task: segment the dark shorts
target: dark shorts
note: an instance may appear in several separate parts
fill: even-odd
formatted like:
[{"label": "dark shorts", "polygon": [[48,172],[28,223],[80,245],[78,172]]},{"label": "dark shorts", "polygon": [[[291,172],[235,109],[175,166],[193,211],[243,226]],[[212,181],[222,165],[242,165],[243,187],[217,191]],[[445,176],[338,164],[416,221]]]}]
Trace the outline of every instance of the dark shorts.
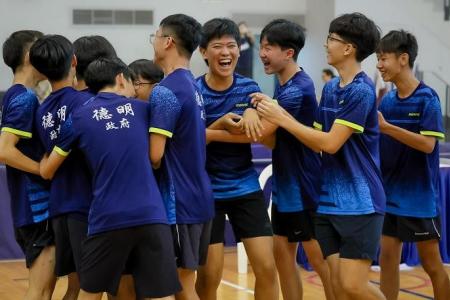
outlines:
[{"label": "dark shorts", "polygon": [[88,226],[87,222],[74,218],[69,215],[62,215],[52,219],[52,224],[55,236],[55,247],[56,245],[55,254],[56,258],[55,267],[55,276],[64,276],[74,272],[79,272],[81,263],[81,248],[82,242],[86,239]]},{"label": "dark shorts", "polygon": [[15,229],[15,235],[17,243],[18,243],[25,255],[26,265],[27,268],[30,268],[35,260],[36,260],[41,253],[44,248],[50,246],[54,245],[54,234],[49,220],[45,220],[45,221],[38,223],[21,227]]},{"label": "dark shorts", "polygon": [[384,220],[383,229],[382,234],[388,236],[397,238],[403,242],[417,242],[429,240],[440,240],[441,236],[441,226],[439,217],[429,218],[423,218],[400,216],[386,213]]},{"label": "dark shorts", "polygon": [[126,265],[133,277],[137,296],[144,298],[160,298],[175,294],[181,290],[174,257],[175,257],[171,236],[171,230],[169,225],[161,224],[151,224],[99,233],[84,240],[82,247],[82,261],[80,273],[80,285],[83,290],[90,293],[107,292],[116,296],[121,276]]},{"label": "dark shorts", "polygon": [[258,191],[238,198],[215,200],[215,216],[212,227],[210,244],[224,243],[225,221],[225,215],[227,215],[229,219],[237,242],[241,242],[241,239],[273,235],[270,220],[262,191]]},{"label": "dark shorts", "polygon": [[208,249],[211,233],[212,222],[210,221],[206,223],[194,224],[177,224],[171,226],[174,246],[177,267],[180,268],[193,270],[197,270],[200,265],[204,265],[206,262]]},{"label": "dark shorts", "polygon": [[365,215],[334,215],[316,214],[315,219],[315,224],[316,236],[325,258],[333,254],[339,253],[341,258],[354,259],[364,259],[375,260],[377,257],[377,252],[380,241],[383,222],[383,215],[373,213]]},{"label": "dark shorts", "polygon": [[276,235],[287,237],[288,241],[293,243],[303,241],[308,241],[315,238],[314,219],[314,211],[309,210],[294,212],[279,212],[276,204],[272,203],[271,216],[273,232]]}]

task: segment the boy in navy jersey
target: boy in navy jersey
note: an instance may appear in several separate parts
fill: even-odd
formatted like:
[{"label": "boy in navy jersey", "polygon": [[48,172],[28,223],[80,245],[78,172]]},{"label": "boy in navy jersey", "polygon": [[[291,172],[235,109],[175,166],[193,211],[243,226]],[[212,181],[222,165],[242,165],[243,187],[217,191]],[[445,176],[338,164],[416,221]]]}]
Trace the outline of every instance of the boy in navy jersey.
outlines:
[{"label": "boy in navy jersey", "polygon": [[385,203],[385,198],[379,166],[379,132],[377,116],[375,90],[372,82],[361,70],[361,61],[374,52],[381,35],[376,25],[362,14],[354,13],[340,16],[331,22],[326,43],[328,63],[337,69],[340,76],[327,83],[324,88],[315,124],[316,130],[302,124],[294,118],[281,106],[268,99],[256,95],[254,99],[261,116],[285,129],[307,146],[316,151],[322,151],[322,181],[315,224],[316,236],[330,269],[334,293],[337,298],[346,297],[353,299],[384,299],[383,293],[369,282],[370,263],[375,259],[381,232]]},{"label": "boy in navy jersey", "polygon": [[201,26],[194,18],[181,14],[177,14],[166,17],[162,20],[158,29],[151,40],[154,50],[154,61],[163,70],[165,77],[152,91],[150,102],[151,112],[151,149],[150,154],[153,167],[159,171],[159,185],[165,204],[169,221],[172,226],[173,237],[179,274],[183,289],[176,297],[180,299],[198,299],[195,289],[195,270],[201,265],[205,263],[210,236],[211,220],[214,214],[213,197],[209,179],[205,169],[206,154],[205,135],[205,113],[203,107],[202,97],[192,74],[188,69],[190,58],[200,42],[201,34]]},{"label": "boy in navy jersey", "polygon": [[380,143],[381,168],[387,200],[381,245],[380,265],[381,269],[381,289],[388,300],[397,299],[399,290],[399,266],[403,242],[416,242],[422,266],[431,278],[435,299],[448,299],[450,292],[450,281],[443,266],[439,250],[440,228],[438,205],[439,197],[439,144],[437,140],[444,138],[440,101],[435,91],[415,78],[412,70],[418,51],[417,42],[413,34],[402,31],[392,31],[382,38],[377,50],[378,66],[384,81],[393,82],[397,88],[384,96],[379,107],[379,126],[382,133]]},{"label": "boy in navy jersey", "polygon": [[[210,142],[207,147],[207,155],[206,168],[210,177],[214,194],[216,215],[213,221],[207,262],[205,266],[200,269],[196,287],[201,299],[216,299],[216,291],[222,278],[225,222],[225,214],[229,218],[237,240],[243,242],[247,252],[256,278],[255,289],[255,299],[277,299],[277,289],[276,269],[272,251],[273,247],[271,226],[262,192],[258,180],[258,176],[251,161],[252,157],[249,139],[244,135],[245,143]],[[213,19],[203,24],[203,33],[200,50],[209,68],[208,73],[198,78],[197,82],[203,97],[206,115],[207,133],[207,139],[217,131],[225,129],[229,123],[239,134],[242,121],[236,122],[229,118],[242,119],[242,114],[250,105],[250,94],[261,91],[253,80],[234,73],[239,54],[239,28],[234,22],[228,19]]]},{"label": "boy in navy jersey", "polygon": [[148,101],[150,97],[152,91],[155,85],[159,83],[163,78],[164,74],[160,68],[150,60],[146,59],[139,59],[132,62],[128,67],[133,71],[135,79],[133,83],[135,90],[136,94],[136,98],[144,101]]},{"label": "boy in navy jersey", "polygon": [[[80,270],[81,242],[86,237],[87,229],[87,216],[92,195],[90,174],[84,159],[79,151],[75,151],[65,162],[52,179],[50,192],[49,211],[55,235],[56,255],[55,272],[56,276],[62,276],[69,275],[69,289],[65,299],[76,299],[79,291],[79,281],[75,273]],[[52,92],[37,110],[35,122],[39,137],[47,153],[51,152],[55,145],[62,126],[71,113],[93,96],[88,93],[82,93],[77,91],[72,87],[75,75],[76,59],[71,42],[63,36],[57,35],[48,35],[39,39],[30,49],[30,60],[32,65],[48,79],[52,87]]]},{"label": "boy in navy jersey", "polygon": [[97,35],[91,36],[84,36],[79,38],[73,42],[74,52],[77,59],[76,70],[76,84],[74,87],[75,89],[89,93],[90,92],[88,86],[86,85],[85,78],[84,74],[89,64],[95,60],[101,58],[113,58],[117,57],[116,51],[110,43],[105,37]]},{"label": "boy in navy jersey", "polygon": [[41,74],[29,63],[29,50],[32,44],[39,38],[43,36],[41,32],[29,30],[13,32],[3,45],[3,57],[5,64],[11,68],[14,74],[13,85],[4,94],[1,120],[0,151],[0,161],[6,163],[8,189],[12,200],[11,204],[16,238],[25,255],[26,265],[29,270],[29,283],[25,298],[34,300],[45,299],[51,299],[56,279],[54,275],[54,260],[55,250],[52,230],[48,220],[49,182],[44,181],[39,175],[39,161],[45,152],[39,141],[34,125],[36,111],[39,106],[38,98],[32,90],[45,77]]},{"label": "boy in navy jersey", "polygon": [[[149,108],[146,103],[118,95],[134,95],[134,90],[129,69],[121,60],[102,58],[91,63],[86,72],[86,84],[98,95],[73,113],[62,126],[58,141],[49,157],[41,161],[41,174],[46,178],[51,178],[67,157],[72,156],[71,150],[77,148],[83,152],[93,176],[93,198],[89,214],[88,237],[83,243],[83,250],[80,273],[81,291],[79,299],[100,299],[104,291],[115,294],[118,288],[120,277],[126,266],[133,276],[137,297],[161,298],[172,295],[180,289],[174,261],[173,245],[167,237],[171,235],[162,199],[156,184],[148,157],[149,141],[148,137],[149,123]],[[136,178],[124,185],[123,178]]]}]

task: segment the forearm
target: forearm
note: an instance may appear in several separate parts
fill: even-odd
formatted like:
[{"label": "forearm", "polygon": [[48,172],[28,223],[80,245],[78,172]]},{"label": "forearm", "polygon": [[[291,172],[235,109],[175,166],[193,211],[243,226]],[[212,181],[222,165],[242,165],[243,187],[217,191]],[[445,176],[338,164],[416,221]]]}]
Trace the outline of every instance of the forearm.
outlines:
[{"label": "forearm", "polygon": [[388,123],[387,125],[380,129],[382,133],[387,135],[400,142],[401,143],[406,145],[416,150],[426,153],[431,153],[434,149],[436,140],[434,137],[426,136],[416,133],[410,131],[392,124]]},{"label": "forearm", "polygon": [[2,149],[1,160],[7,165],[14,168],[33,174],[40,175],[39,167],[39,163],[31,159],[18,150],[16,147],[11,147],[7,149]]},{"label": "forearm", "polygon": [[229,132],[225,130],[218,130],[206,129],[206,139],[207,143],[212,142],[217,142],[238,143],[253,143],[252,139],[248,137],[244,134],[232,134]]},{"label": "forearm", "polygon": [[281,126],[282,127],[296,137],[300,141],[305,145],[314,151],[317,152],[323,151],[328,152],[333,152],[328,148],[330,148],[329,143],[330,140],[329,133],[320,131],[306,126],[297,121],[293,118],[290,117],[285,119]]}]

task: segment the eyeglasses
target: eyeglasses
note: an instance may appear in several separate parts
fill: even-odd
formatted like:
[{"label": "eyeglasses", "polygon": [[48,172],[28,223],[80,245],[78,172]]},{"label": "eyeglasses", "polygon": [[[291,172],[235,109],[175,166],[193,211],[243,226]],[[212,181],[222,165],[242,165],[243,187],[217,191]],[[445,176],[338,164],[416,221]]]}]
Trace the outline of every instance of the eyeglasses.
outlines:
[{"label": "eyeglasses", "polygon": [[144,85],[153,85],[156,83],[154,82],[145,82],[135,81],[134,83],[133,81],[133,86],[136,87],[140,87]]},{"label": "eyeglasses", "polygon": [[350,43],[342,39],[336,38],[332,36],[329,34],[327,37],[326,41],[327,45],[330,41],[334,41],[346,44]]},{"label": "eyeglasses", "polygon": [[175,43],[175,39],[172,36],[168,35],[158,35],[154,33],[152,34],[150,34],[149,39],[150,44],[153,44],[156,37],[163,38],[169,38],[167,37],[171,38],[174,43]]}]

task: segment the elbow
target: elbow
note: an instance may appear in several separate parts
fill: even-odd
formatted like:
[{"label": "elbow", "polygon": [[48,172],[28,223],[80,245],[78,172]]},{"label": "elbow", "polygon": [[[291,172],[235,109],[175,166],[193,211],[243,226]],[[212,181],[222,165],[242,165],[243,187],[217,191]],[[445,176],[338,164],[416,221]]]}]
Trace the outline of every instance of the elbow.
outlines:
[{"label": "elbow", "polygon": [[40,176],[44,179],[48,180],[52,180],[54,176],[54,172],[51,172],[47,170],[42,170],[41,168],[40,172]]},{"label": "elbow", "polygon": [[151,164],[153,168],[154,169],[158,169],[160,167],[161,163],[162,157],[158,155],[150,155],[150,158]]},{"label": "elbow", "polygon": [[[332,144],[328,145],[326,145],[321,149],[322,151],[332,155],[336,154],[340,149],[342,145]],[[319,149],[312,149],[316,152],[321,152],[319,151],[315,151]]]},{"label": "elbow", "polygon": [[436,144],[435,142],[431,144],[425,144],[423,149],[422,150],[423,152],[427,154],[431,154],[434,150],[435,148],[435,144]]}]

